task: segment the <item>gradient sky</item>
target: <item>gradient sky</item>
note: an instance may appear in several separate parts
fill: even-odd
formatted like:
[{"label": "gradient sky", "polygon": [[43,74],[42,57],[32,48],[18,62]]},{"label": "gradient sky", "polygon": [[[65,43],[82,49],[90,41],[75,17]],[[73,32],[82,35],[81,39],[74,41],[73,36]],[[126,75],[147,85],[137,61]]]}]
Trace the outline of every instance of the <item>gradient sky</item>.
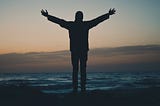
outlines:
[{"label": "gradient sky", "polygon": [[[98,72],[106,71],[104,72],[111,71],[139,71],[139,72],[143,71],[160,71],[160,66],[159,68],[160,60],[160,45],[148,45],[144,46],[129,46],[123,47],[107,48],[103,48],[91,49],[89,53],[87,65],[87,71],[100,71]],[[33,73],[34,72],[71,72],[72,68],[70,58],[70,53],[67,49],[66,51],[52,52],[42,52],[22,53],[21,53],[0,54],[0,73],[4,73],[9,72],[9,73],[14,72],[25,72],[23,73],[29,72]]]},{"label": "gradient sky", "polygon": [[90,30],[90,35],[89,39],[90,43],[90,48],[109,47],[113,47],[129,45],[137,45],[156,44],[160,44],[160,20],[159,22],[160,16],[159,12],[160,10],[160,0],[0,0],[0,9],[1,13],[0,22],[0,54],[14,52],[29,52],[34,51],[38,52],[43,51],[48,51],[69,50],[69,42],[68,31],[62,28],[57,25],[50,22],[40,14],[40,9],[47,9],[50,14],[67,20],[74,20],[74,15],[77,10],[80,10],[84,12],[84,20],[89,20],[95,18],[100,15],[107,13],[109,8],[116,8],[117,12],[116,15],[112,16],[109,20],[102,23],[96,27]]}]

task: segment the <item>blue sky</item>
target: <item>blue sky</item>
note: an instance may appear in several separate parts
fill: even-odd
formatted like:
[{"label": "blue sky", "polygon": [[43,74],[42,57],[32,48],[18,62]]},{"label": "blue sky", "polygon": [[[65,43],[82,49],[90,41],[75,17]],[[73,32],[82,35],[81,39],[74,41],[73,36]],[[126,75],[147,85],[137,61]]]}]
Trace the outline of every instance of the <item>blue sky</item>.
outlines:
[{"label": "blue sky", "polygon": [[[44,17],[40,13],[41,9],[47,9],[49,12],[49,14],[68,20],[74,20],[75,12],[79,10],[83,11],[84,15],[84,20],[89,20],[97,17],[108,12],[109,8],[114,8],[117,10],[116,14],[110,17],[110,19],[100,24],[96,27],[90,30],[90,34],[89,38],[90,44],[90,48],[121,47],[131,45],[133,46],[138,45],[145,45],[160,44],[160,20],[159,22],[160,16],[159,12],[160,10],[160,0],[9,0],[1,0],[0,3],[1,16],[0,19],[0,52],[0,72],[17,72],[16,71],[32,72],[34,68],[37,72],[49,70],[47,71],[55,70],[66,71],[71,69],[70,61],[69,48],[69,40],[68,31],[64,29],[57,25],[50,22]],[[105,70],[129,70],[131,66],[135,70],[139,69],[145,70],[147,69],[151,71],[159,70],[158,65],[160,61],[159,56],[159,52],[157,49],[146,51],[141,50],[137,55],[135,52],[127,54],[130,49],[126,48],[121,51],[106,51],[96,49],[89,54],[88,69],[89,71],[93,71],[98,69]],[[66,52],[58,52],[58,54],[53,53],[60,50],[67,50],[67,55]],[[63,67],[59,67],[56,65],[63,65]],[[37,52],[35,53],[25,53],[27,52]],[[62,57],[57,59],[57,55]],[[146,46],[152,49],[152,46]],[[100,55],[99,52],[103,52]],[[138,48],[140,46],[135,46]],[[110,55],[105,54],[109,53]],[[115,49],[119,50],[119,48]],[[12,54],[5,54],[10,53]]]},{"label": "blue sky", "polygon": [[50,22],[40,14],[40,9],[47,9],[51,15],[54,15],[61,18],[68,20],[74,20],[74,15],[77,10],[80,10],[84,12],[84,19],[89,20],[95,18],[100,15],[107,13],[109,8],[116,8],[117,12],[114,16],[110,17],[110,19],[94,28],[90,32],[90,39],[89,37],[90,44],[90,48],[111,47],[115,47],[129,45],[137,45],[156,44],[160,44],[160,20],[159,22],[160,16],[159,12],[160,10],[160,0],[98,0],[52,0],[14,0],[10,1],[6,0],[1,0],[0,3],[1,14],[0,21],[0,53],[20,52],[43,51],[50,51],[69,50],[69,41],[68,34],[67,30],[63,29],[57,25]]}]

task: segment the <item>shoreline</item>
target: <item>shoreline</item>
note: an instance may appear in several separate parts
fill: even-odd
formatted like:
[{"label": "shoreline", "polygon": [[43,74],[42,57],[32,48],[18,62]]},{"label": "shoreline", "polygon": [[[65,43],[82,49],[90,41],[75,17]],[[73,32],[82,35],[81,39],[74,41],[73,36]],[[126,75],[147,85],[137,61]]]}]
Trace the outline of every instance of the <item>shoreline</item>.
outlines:
[{"label": "shoreline", "polygon": [[55,93],[49,94],[43,93],[40,91],[34,88],[25,86],[18,86],[20,87],[14,86],[0,86],[0,105],[3,106],[37,106],[85,106],[133,106],[160,106],[160,87],[145,88],[129,89],[109,90],[98,90],[88,91],[85,93],[77,92],[79,93]]}]

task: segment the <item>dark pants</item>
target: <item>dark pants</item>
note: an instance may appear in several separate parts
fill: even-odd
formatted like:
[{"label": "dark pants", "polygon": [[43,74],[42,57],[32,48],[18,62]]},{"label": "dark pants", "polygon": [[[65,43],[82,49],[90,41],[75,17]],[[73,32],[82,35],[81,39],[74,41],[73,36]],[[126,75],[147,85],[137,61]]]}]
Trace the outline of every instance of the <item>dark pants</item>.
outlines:
[{"label": "dark pants", "polygon": [[71,57],[73,69],[72,78],[73,87],[73,91],[77,91],[78,89],[78,75],[79,63],[80,61],[80,68],[81,82],[81,91],[85,91],[86,89],[85,84],[86,86],[86,70],[87,58],[88,52],[87,51],[85,52],[71,52]]}]

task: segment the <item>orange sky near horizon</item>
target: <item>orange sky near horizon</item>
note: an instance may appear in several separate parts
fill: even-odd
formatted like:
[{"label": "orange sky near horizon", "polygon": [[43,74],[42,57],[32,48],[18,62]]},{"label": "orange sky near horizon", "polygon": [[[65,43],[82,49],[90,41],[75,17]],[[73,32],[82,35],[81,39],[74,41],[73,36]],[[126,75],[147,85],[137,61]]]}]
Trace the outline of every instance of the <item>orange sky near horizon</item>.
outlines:
[{"label": "orange sky near horizon", "polygon": [[19,53],[30,52],[41,52],[50,51],[69,50],[69,38],[67,30],[63,29],[59,26],[48,21],[45,17],[41,16],[40,11],[42,9],[47,9],[51,15],[54,15],[61,18],[68,20],[74,20],[74,15],[77,10],[80,10],[84,12],[84,20],[89,20],[97,17],[108,12],[108,9],[113,7],[116,8],[117,12],[115,15],[110,17],[110,19],[100,24],[96,27],[90,30],[90,34],[89,38],[90,44],[90,48],[113,47],[123,46],[130,45],[139,45],[156,44],[160,44],[160,20],[159,22],[160,17],[159,13],[160,9],[159,5],[160,1],[156,0],[151,1],[149,0],[140,0],[142,1],[136,0],[132,1],[124,0],[119,1],[115,0],[104,0],[100,1],[94,0],[84,0],[78,1],[70,0],[66,1],[58,0],[51,0],[53,1],[47,0],[46,1],[40,0],[34,0],[36,1],[29,0],[25,1],[21,0],[16,0],[10,1],[2,0],[0,3],[1,12],[0,23],[0,54],[15,52]]}]

